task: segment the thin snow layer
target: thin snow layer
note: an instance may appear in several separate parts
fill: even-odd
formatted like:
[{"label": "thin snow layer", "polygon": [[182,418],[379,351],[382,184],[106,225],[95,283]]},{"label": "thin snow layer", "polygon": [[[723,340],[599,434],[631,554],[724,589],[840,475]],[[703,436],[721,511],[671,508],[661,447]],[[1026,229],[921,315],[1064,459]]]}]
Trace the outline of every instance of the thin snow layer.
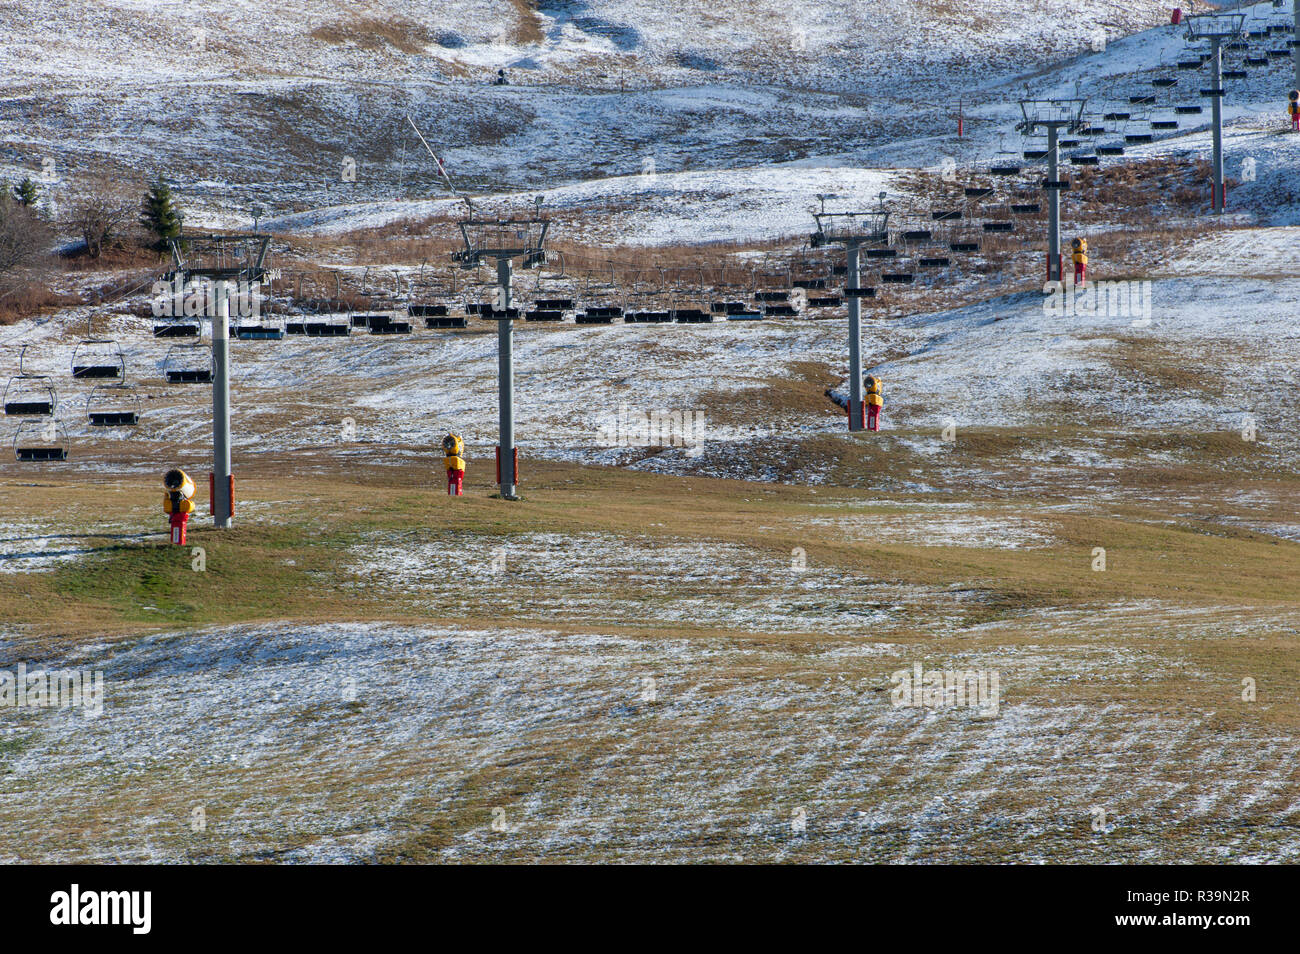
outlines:
[{"label": "thin snow layer", "polygon": [[806,522],[808,526],[845,541],[936,547],[959,547],[1005,549],[1034,549],[1052,545],[1054,538],[1040,523],[1026,517],[1023,512],[986,513],[922,512],[916,513],[857,515],[809,518]]},{"label": "thin snow layer", "polygon": [[[1220,278],[1248,276],[1255,277],[1288,278],[1300,275],[1300,229],[1292,227],[1267,227],[1254,229],[1242,229],[1215,233],[1196,240],[1191,246],[1161,268],[1159,274],[1171,277],[1202,276]],[[1294,160],[1300,163],[1300,149]]]},{"label": "thin snow layer", "polygon": [[78,538],[58,533],[52,527],[27,523],[2,523],[0,527],[0,573],[23,573],[48,570],[94,552],[93,548],[79,545]]},{"label": "thin snow layer", "polygon": [[142,532],[134,523],[119,521],[69,524],[66,520],[60,521],[59,516],[66,516],[56,508],[44,520],[7,521],[0,518],[0,574],[13,573],[47,572],[76,561],[92,557],[111,548],[152,538],[163,539],[167,535],[165,518],[158,520],[159,530]]},{"label": "thin snow layer", "polygon": [[[951,632],[972,595],[883,582],[863,574],[839,571],[829,576],[807,552],[824,536],[819,528],[809,530],[804,546],[783,555],[727,543],[681,543],[637,535],[534,533],[497,538],[456,534],[434,542],[393,540],[390,534],[358,546],[351,570],[368,593],[374,588],[415,596],[418,604],[445,617],[496,611],[499,615],[638,626],[711,626],[751,632],[800,632],[864,638],[901,627],[916,628],[924,620],[936,632]],[[468,560],[462,554],[481,554]]]},{"label": "thin snow layer", "polygon": [[[895,172],[857,168],[834,162],[787,164],[737,170],[660,173],[651,154],[646,154],[645,172],[518,194],[494,196],[491,201],[505,210],[527,207],[539,195],[548,214],[592,210],[595,220],[588,226],[579,218],[563,237],[578,241],[611,240],[628,245],[669,245],[686,240],[692,243],[759,241],[805,235],[813,231],[814,195],[833,192],[840,208],[873,208],[881,191],[896,193]],[[452,216],[464,210],[457,200],[430,200],[335,206],[279,217],[264,224],[273,231],[325,234],[387,225],[397,221],[436,216]]]},{"label": "thin snow layer", "polygon": [[[1104,302],[1096,313],[1062,314],[1053,310],[1053,299],[1034,292],[943,313],[905,318],[904,324],[927,335],[927,342],[906,357],[872,367],[886,382],[888,417],[932,426],[937,438],[945,424],[1084,424],[1141,429],[1168,427],[1239,431],[1247,418],[1268,423],[1275,439],[1285,440],[1298,422],[1293,399],[1300,339],[1290,318],[1300,297],[1300,281],[1223,277],[1152,281],[1149,313],[1108,309]],[[1182,361],[1204,369],[1204,386],[1185,388],[1161,386],[1146,380],[1145,351],[1182,355]],[[1133,366],[1116,365],[1120,342],[1137,350]],[[1061,410],[1060,403],[1077,405],[1075,410]]]},{"label": "thin snow layer", "polygon": [[[570,69],[622,71],[635,82],[640,74],[759,75],[847,83],[851,75],[869,88],[889,90],[889,73],[909,82],[956,71],[964,78],[986,74],[993,63],[1004,72],[1083,51],[1099,33],[1114,35],[1168,18],[1156,0],[1136,0],[1120,10],[1106,0],[1081,0],[1067,11],[1045,0],[986,0],[977,13],[914,0],[888,0],[867,4],[852,0],[733,0],[705,3],[700,0],[603,0],[599,3],[544,0],[525,9],[507,0],[469,0],[451,7],[428,0],[399,0],[379,12],[357,11],[334,0],[300,0],[269,6],[241,0],[211,0],[199,12],[179,0],[116,0],[83,8],[68,5],[52,18],[48,9],[24,0],[7,8],[4,66],[26,66],[26,73],[45,81],[80,82],[134,78],[156,81],[222,77],[236,70],[257,75],[285,72],[390,81],[463,75],[472,67],[484,81],[499,66],[516,67],[515,82],[556,79]],[[269,48],[279,52],[275,61],[258,55]],[[36,49],[45,56],[22,60]]]},{"label": "thin snow layer", "polygon": [[[778,645],[577,635],[521,628],[476,631],[378,624],[241,626],[161,635],[89,649],[75,659],[46,662],[105,674],[105,707],[97,718],[77,709],[17,709],[0,731],[0,857],[4,862],[273,860],[291,862],[347,862],[406,857],[452,861],[618,857],[631,860],[1117,861],[1289,860],[1300,850],[1292,776],[1300,764],[1300,743],[1237,711],[1161,713],[1142,701],[1143,688],[1201,675],[1176,661],[1130,646],[1010,646],[944,654],[887,644],[832,644],[796,652]],[[891,673],[976,669],[998,676],[998,707],[899,708],[891,702]]]}]

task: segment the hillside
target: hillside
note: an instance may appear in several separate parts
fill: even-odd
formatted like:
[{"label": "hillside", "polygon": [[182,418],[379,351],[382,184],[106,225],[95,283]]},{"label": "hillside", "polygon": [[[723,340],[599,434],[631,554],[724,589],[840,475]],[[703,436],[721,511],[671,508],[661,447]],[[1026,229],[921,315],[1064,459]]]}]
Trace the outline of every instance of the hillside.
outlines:
[{"label": "hillside", "polygon": [[[882,3],[579,3],[474,2],[465,4],[399,3],[364,7],[323,1],[265,5],[224,0],[201,5],[159,2],[63,4],[55,12],[24,0],[0,9],[0,69],[5,76],[1,175],[31,174],[50,158],[65,202],[97,174],[144,176],[164,169],[183,183],[187,198],[214,222],[359,198],[428,196],[444,190],[402,118],[410,113],[437,147],[463,189],[534,189],[639,171],[649,157],[660,171],[712,169],[857,153],[888,142],[952,127],[957,97],[977,103],[987,89],[1087,49],[1099,30],[1113,37],[1160,22],[1167,14],[1159,3],[1081,2],[1066,7],[1043,0],[1004,0],[982,4],[974,16],[955,4],[898,0]],[[356,181],[342,181],[340,168],[347,157],[356,162]],[[508,68],[511,86],[489,86],[497,68]]]},{"label": "hillside", "polygon": [[[1300,588],[1300,245],[1300,143],[1281,110],[1292,67],[1279,56],[1233,83],[1225,103],[1229,214],[1207,211],[1207,116],[1188,110],[1206,81],[1161,3],[886,0],[377,3],[126,0],[49,6],[20,0],[0,8],[0,178],[53,169],[40,197],[59,239],[41,278],[49,297],[0,328],[0,386],[48,393],[62,460],[15,460],[34,417],[0,416],[0,676],[20,666],[102,672],[103,711],[15,706],[0,723],[0,862],[422,862],[1287,863],[1300,857]],[[129,242],[90,259],[69,211],[87,193],[137,190],[156,171],[171,182],[191,228],[267,230],[274,272],[231,347],[235,525],[215,529],[203,479],[212,467],[213,393],[202,377],[211,328],[186,339],[158,315],[160,254]],[[481,213],[545,212],[550,258],[513,276],[515,412],[522,500],[503,500],[497,480],[499,331],[492,269],[454,265],[462,210],[403,121],[411,115]],[[1016,126],[1024,96],[1077,96],[1125,153],[1075,164],[1102,139],[1065,146],[1064,237],[1088,237],[1091,294],[1044,293],[1044,168]],[[888,236],[862,253],[863,370],[883,380],[882,429],[849,432],[845,252],[810,240],[820,194],[829,207],[888,214]],[[901,705],[894,684],[917,669],[996,678],[991,706],[956,695]],[[94,422],[97,383],[72,371],[88,352],[121,369],[135,424]],[[161,475],[179,466],[198,483],[186,546],[169,545]],[[465,439],[465,496],[447,496],[441,442],[452,431]],[[1246,8],[1253,28],[1291,15],[1262,2]],[[1179,124],[1128,140],[1156,114]]]}]

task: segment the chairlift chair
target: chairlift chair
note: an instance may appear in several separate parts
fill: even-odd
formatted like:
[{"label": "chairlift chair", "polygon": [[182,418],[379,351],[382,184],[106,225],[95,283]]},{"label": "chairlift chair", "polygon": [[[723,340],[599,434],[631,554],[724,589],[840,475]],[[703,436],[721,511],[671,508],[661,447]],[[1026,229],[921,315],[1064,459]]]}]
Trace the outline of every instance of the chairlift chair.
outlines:
[{"label": "chairlift chair", "polygon": [[164,358],[163,367],[164,378],[168,384],[211,384],[213,379],[213,355],[210,347],[201,343],[174,345],[169,348]]},{"label": "chairlift chair", "polygon": [[[1125,124],[1124,140],[1125,144],[1139,144],[1150,143],[1154,141],[1154,137],[1150,130],[1151,115],[1149,107],[1144,107],[1132,115],[1130,122]],[[1142,131],[1128,131],[1129,124],[1142,128]]]},{"label": "chairlift chair", "polygon": [[87,418],[89,426],[98,427],[133,427],[139,423],[141,405],[138,393],[132,384],[101,384],[94,387],[87,399]]},{"label": "chairlift chair", "polygon": [[714,315],[711,311],[698,307],[683,307],[674,301],[670,309],[675,322],[686,324],[711,323],[714,321]]},{"label": "chairlift chair", "polygon": [[423,319],[425,327],[429,329],[462,328],[467,327],[467,318],[463,315],[451,315],[448,303],[413,303],[408,306],[408,314],[411,319]]},{"label": "chairlift chair", "polygon": [[188,319],[171,319],[154,324],[152,331],[154,338],[193,338],[201,336],[201,325],[199,321]]},{"label": "chairlift chair", "polygon": [[975,231],[973,223],[959,229],[955,225],[950,236],[949,248],[952,252],[962,254],[970,254],[980,251],[982,235],[980,231]]},{"label": "chairlift chair", "polygon": [[1022,136],[1023,149],[1022,154],[1025,160],[1038,162],[1048,158],[1047,142],[1044,133],[1037,132],[1032,135],[1026,135]]},{"label": "chairlift chair", "polygon": [[16,462],[52,462],[68,460],[69,446],[66,435],[56,419],[52,418],[40,421],[25,421],[19,425],[13,439],[13,446]]},{"label": "chairlift chair", "polygon": [[10,378],[6,386],[3,398],[3,413],[8,416],[52,416],[57,408],[57,393],[47,376],[21,373]]},{"label": "chairlift chair", "polygon": [[621,306],[605,304],[589,305],[575,314],[575,324],[612,324],[616,318],[622,319],[623,315],[623,310]]},{"label": "chairlift chair", "polygon": [[1021,165],[1016,155],[1005,147],[1005,138],[1003,138],[998,152],[994,155],[989,168],[990,174],[997,176],[1011,176],[1018,175],[1021,171]]},{"label": "chairlift chair", "polygon": [[988,213],[989,220],[982,223],[982,230],[987,233],[1007,233],[1015,231],[1015,223],[1013,219],[1013,213],[1008,202],[1004,201],[991,208]]},{"label": "chairlift chair", "polygon": [[111,339],[91,339],[83,339],[74,349],[71,364],[72,377],[80,379],[102,379],[123,380],[125,376],[125,357],[115,341]]},{"label": "chairlift chair", "polygon": [[28,372],[25,365],[25,357],[29,344],[23,344],[19,350],[18,373],[10,378],[6,385],[3,397],[3,409],[6,416],[52,416],[57,408],[57,393],[47,375]]},{"label": "chairlift chair", "polygon": [[[305,319],[298,323],[301,328],[301,334],[307,337],[348,337],[351,330],[351,325],[346,319],[342,320],[332,319],[327,316],[319,316],[313,319]],[[295,333],[290,326],[296,323],[288,322],[285,327],[286,334]]]},{"label": "chairlift chair", "polygon": [[235,325],[235,335],[240,340],[282,340],[286,332],[283,323],[276,320],[268,321],[264,320],[246,322],[242,320]]},{"label": "chairlift chair", "polygon": [[1106,134],[1107,130],[1103,124],[1104,120],[1101,114],[1097,113],[1084,113],[1081,118],[1080,134],[1091,139]]},{"label": "chairlift chair", "polygon": [[[410,334],[412,330],[412,324],[409,320],[405,321],[395,318],[393,314],[385,312],[366,315],[366,326],[370,335],[401,335]],[[353,316],[354,325],[357,316]]]}]

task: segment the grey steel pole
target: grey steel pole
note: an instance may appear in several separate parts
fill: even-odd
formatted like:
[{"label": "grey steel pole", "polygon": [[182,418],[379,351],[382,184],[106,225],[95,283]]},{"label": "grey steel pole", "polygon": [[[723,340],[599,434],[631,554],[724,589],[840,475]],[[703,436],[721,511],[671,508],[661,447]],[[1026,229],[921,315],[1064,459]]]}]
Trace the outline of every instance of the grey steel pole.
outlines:
[{"label": "grey steel pole", "polygon": [[1061,265],[1060,205],[1058,130],[1056,125],[1049,123],[1047,127],[1048,137],[1048,155],[1049,165],[1047,190],[1049,207],[1047,281],[1062,282]]},{"label": "grey steel pole", "polygon": [[1293,89],[1300,89],[1300,0],[1293,0],[1294,25],[1292,41],[1292,50],[1294,69],[1294,84]]},{"label": "grey steel pole", "polygon": [[[848,300],[849,369],[849,431],[862,431],[863,403],[863,391],[860,324],[860,298],[855,293]],[[859,244],[851,240],[846,244],[847,286],[855,290],[859,288]]]},{"label": "grey steel pole", "polygon": [[1225,202],[1222,145],[1222,110],[1223,88],[1221,48],[1221,38],[1214,35],[1211,39],[1212,48],[1211,57],[1211,76],[1213,143],[1213,181],[1212,210],[1222,215]]},{"label": "grey steel pole", "polygon": [[215,528],[228,528],[232,519],[230,500],[231,472],[229,365],[229,305],[226,282],[218,281],[215,286],[216,310],[212,320],[213,382],[213,459],[214,499],[213,516]]},{"label": "grey steel pole", "polygon": [[501,303],[505,314],[498,319],[499,385],[499,423],[500,493],[504,499],[515,499],[516,487],[514,480],[514,455],[515,451],[513,415],[513,323],[508,313],[511,306],[511,287],[512,263],[510,259],[502,257],[497,261],[498,283],[501,290]]}]

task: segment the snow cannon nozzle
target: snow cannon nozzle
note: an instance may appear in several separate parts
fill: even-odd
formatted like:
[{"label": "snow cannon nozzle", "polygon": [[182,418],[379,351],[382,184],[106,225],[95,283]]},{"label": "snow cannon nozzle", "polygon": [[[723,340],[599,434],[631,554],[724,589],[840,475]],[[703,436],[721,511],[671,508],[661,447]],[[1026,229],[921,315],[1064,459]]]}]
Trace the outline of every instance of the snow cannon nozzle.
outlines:
[{"label": "snow cannon nozzle", "polygon": [[182,497],[188,498],[192,497],[195,491],[195,485],[191,478],[183,471],[179,469],[171,469],[164,475],[164,485],[167,491],[180,493]]}]

